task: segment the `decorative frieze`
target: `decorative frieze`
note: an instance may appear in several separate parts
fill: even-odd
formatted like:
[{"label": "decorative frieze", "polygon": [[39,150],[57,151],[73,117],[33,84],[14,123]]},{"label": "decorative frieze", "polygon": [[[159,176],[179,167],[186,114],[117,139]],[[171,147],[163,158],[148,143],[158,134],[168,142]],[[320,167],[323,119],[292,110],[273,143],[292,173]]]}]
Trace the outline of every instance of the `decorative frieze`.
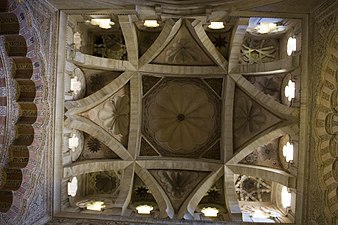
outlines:
[{"label": "decorative frieze", "polygon": [[[337,14],[332,13],[331,15],[324,16],[318,11],[319,16],[315,25],[323,32],[319,32],[315,37],[320,45],[315,47],[315,51],[321,45],[321,51],[324,51],[322,55],[317,57],[319,60],[316,67],[315,75],[319,77],[318,88],[315,105],[316,109],[313,122],[317,161],[319,170],[318,175],[322,190],[325,191],[324,199],[325,203],[324,211],[327,218],[336,218],[338,214],[338,194],[337,159],[338,129],[337,90],[338,89],[337,82],[338,78],[337,65],[338,57],[335,53],[338,42],[337,23],[338,25]],[[314,51],[314,55],[321,52]],[[323,33],[324,33],[328,34],[324,38]],[[326,19],[319,19],[323,17]]]}]

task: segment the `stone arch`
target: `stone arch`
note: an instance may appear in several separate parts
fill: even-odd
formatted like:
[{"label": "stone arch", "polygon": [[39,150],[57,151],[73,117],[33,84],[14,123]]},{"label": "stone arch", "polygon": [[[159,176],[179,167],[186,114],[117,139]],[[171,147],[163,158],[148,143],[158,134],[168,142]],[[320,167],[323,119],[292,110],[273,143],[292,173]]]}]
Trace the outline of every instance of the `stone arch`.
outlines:
[{"label": "stone arch", "polygon": [[[18,19],[14,13],[0,12],[0,44],[2,64],[5,72],[4,77],[4,81],[5,85],[0,85],[6,87],[6,98],[2,101],[2,105],[6,105],[6,130],[14,130],[12,137],[6,137],[4,149],[5,152],[1,152],[2,155],[7,156],[6,162],[2,170],[2,178],[0,184],[0,212],[7,212],[11,207],[13,200],[13,191],[17,190],[21,187],[23,176],[21,169],[27,166],[29,159],[29,153],[28,146],[32,145],[34,138],[34,130],[33,125],[37,118],[37,107],[34,101],[36,94],[36,89],[34,81],[30,80],[33,74],[33,67],[31,59],[27,57],[27,48],[26,39],[19,34],[20,26]],[[3,8],[4,2],[0,7]]]},{"label": "stone arch", "polygon": [[[331,217],[338,215],[338,191],[337,148],[338,125],[337,94],[337,89],[338,69],[336,63],[338,57],[336,48],[338,41],[338,34],[337,29],[331,34],[326,50],[326,54],[321,68],[320,77],[320,89],[317,93],[321,93],[317,96],[316,108],[318,109],[314,116],[313,124],[316,142],[316,148],[317,158],[319,165],[319,177],[321,188],[326,192],[324,197],[326,204],[325,213]],[[337,27],[337,20],[334,26]]]}]

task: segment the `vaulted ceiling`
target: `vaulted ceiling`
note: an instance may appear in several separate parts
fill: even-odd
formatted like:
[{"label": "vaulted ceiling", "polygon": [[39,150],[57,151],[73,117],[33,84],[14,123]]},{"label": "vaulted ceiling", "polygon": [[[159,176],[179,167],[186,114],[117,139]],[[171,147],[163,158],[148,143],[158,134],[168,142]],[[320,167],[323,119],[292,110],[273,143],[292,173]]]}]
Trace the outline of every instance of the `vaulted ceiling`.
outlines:
[{"label": "vaulted ceiling", "polygon": [[[32,209],[39,204],[52,209],[54,216],[71,218],[117,220],[141,223],[184,223],[195,222],[239,224],[243,222],[302,223],[304,216],[306,174],[305,170],[308,160],[308,70],[308,15],[321,1],[267,0],[253,2],[248,0],[212,1],[185,0],[181,1],[120,1],[96,0],[70,1],[48,0],[48,9],[61,10],[58,21],[48,18],[48,10],[41,5],[31,8],[31,2],[13,1],[0,4],[0,55],[1,119],[0,203],[1,221],[19,221],[16,211],[23,212],[20,201],[26,189],[41,191],[43,184],[53,191],[52,199],[47,199],[49,191],[40,195],[24,195],[34,197]],[[316,120],[316,135],[324,170],[318,170],[325,186],[326,216],[335,211],[336,201],[336,161],[334,149],[336,145],[336,77],[335,68],[336,51],[332,50],[325,72]],[[37,180],[34,175],[45,172],[53,176],[53,183],[42,175]],[[145,20],[156,20],[156,27],[147,27]],[[224,27],[213,29],[210,22],[220,22]],[[148,213],[140,212],[140,206],[150,209]],[[207,215],[207,210],[217,210],[215,215]],[[42,155],[44,147],[52,150]],[[326,34],[324,27],[320,33]]]},{"label": "vaulted ceiling", "polygon": [[[287,39],[296,34],[300,41],[301,20],[283,18],[275,19],[283,29],[269,34],[257,33],[258,22],[269,19],[247,18],[236,18],[229,15],[222,15],[226,22],[224,28],[217,30],[208,28],[208,17],[166,18],[164,12],[158,18],[162,18],[157,28],[147,28],[136,15],[105,14],[115,23],[108,29],[102,29],[90,23],[91,18],[103,18],[104,11],[96,15],[91,12],[79,15],[69,15],[67,26],[63,28],[66,33],[65,90],[65,117],[63,133],[63,182],[61,210],[66,212],[110,214],[139,217],[136,207],[142,203],[153,206],[153,212],[145,217],[208,220],[201,212],[202,208],[213,207],[220,211],[215,221],[229,221],[244,214],[252,216],[255,211],[260,210],[274,218],[286,222],[292,222],[296,211],[285,211],[276,200],[283,185],[295,191],[297,175],[297,160],[289,164],[283,156],[283,147],[288,141],[295,143],[298,137],[299,82],[295,98],[290,102],[284,93],[289,80],[300,80],[300,45],[291,56],[287,56]],[[96,201],[103,202],[105,209],[100,212],[86,211],[86,205]],[[73,197],[68,195],[67,185],[75,176],[77,180],[77,194]],[[79,145],[70,149],[66,143],[75,138]],[[80,89],[75,91],[73,82],[76,82]],[[250,219],[246,221],[257,221],[262,218]],[[172,7],[169,3],[162,7]]]}]

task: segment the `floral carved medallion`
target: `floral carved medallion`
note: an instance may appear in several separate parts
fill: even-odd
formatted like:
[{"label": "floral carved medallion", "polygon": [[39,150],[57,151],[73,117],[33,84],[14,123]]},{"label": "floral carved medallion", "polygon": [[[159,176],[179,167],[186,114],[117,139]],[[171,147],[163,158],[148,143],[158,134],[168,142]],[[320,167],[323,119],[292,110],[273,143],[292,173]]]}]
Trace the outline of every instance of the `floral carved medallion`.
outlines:
[{"label": "floral carved medallion", "polygon": [[166,61],[169,63],[192,63],[200,60],[200,55],[196,51],[194,47],[195,47],[190,40],[184,39],[179,39],[174,43],[172,44],[172,48],[167,50],[166,52],[167,58],[166,56]]},{"label": "floral carved medallion", "polygon": [[163,148],[171,153],[178,154],[190,154],[194,152],[203,145],[207,143],[213,135],[216,125],[217,110],[213,101],[208,94],[205,89],[198,86],[192,83],[178,82],[174,81],[162,86],[157,92],[150,96],[147,103],[146,112],[147,119],[146,123],[147,129],[152,136],[152,139]]},{"label": "floral carved medallion", "polygon": [[117,178],[109,175],[110,174],[104,173],[99,173],[95,178],[95,186],[99,192],[107,193],[111,191],[116,188],[117,184]]},{"label": "floral carved medallion", "polygon": [[233,123],[234,141],[234,150],[244,145],[252,138],[256,135],[263,132],[267,129],[272,127],[281,122],[280,118],[263,107],[254,100],[238,89],[236,89],[235,94]]},{"label": "floral carved medallion", "polygon": [[103,126],[111,131],[114,135],[118,135],[120,134],[125,137],[128,133],[129,125],[129,117],[130,107],[129,103],[130,101],[128,96],[118,96],[105,103],[104,104],[102,109],[100,110],[98,114],[98,118],[103,122]]},{"label": "floral carved medallion", "polygon": [[198,66],[205,65],[214,66],[216,62],[214,62],[199,40],[196,39],[190,30],[195,29],[191,25],[187,20],[182,20],[181,25],[179,29],[172,40],[168,43],[161,53],[157,57],[156,55],[155,59],[151,62],[155,64],[178,65],[194,65]]},{"label": "floral carved medallion", "polygon": [[179,199],[186,195],[186,193],[192,189],[192,185],[194,182],[198,177],[198,173],[194,172],[182,171],[175,171],[177,170],[169,171],[165,171],[161,170],[157,172],[160,178],[160,181],[173,198]]},{"label": "floral carved medallion", "polygon": [[243,98],[239,98],[241,99],[238,99],[239,103],[237,112],[235,116],[238,122],[235,125],[235,131],[240,134],[245,133],[250,133],[254,132],[259,129],[260,129],[260,125],[265,122],[266,118],[266,116],[265,115],[261,113],[261,108],[257,107],[254,107],[254,106],[251,100]]},{"label": "floral carved medallion", "polygon": [[195,171],[183,170],[150,170],[150,172],[157,181],[161,187],[165,190],[168,196],[174,207],[175,211],[178,211],[181,206],[183,202],[188,196],[195,188],[208,174],[208,172]]}]

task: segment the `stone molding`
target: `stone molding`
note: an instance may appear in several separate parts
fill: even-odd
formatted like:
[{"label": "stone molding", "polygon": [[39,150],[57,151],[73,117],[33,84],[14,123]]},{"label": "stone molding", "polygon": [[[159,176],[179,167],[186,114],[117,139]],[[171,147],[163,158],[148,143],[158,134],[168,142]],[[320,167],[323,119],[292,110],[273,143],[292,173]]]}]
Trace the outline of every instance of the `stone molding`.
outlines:
[{"label": "stone molding", "polygon": [[313,139],[310,143],[311,149],[311,153],[314,157],[310,159],[310,163],[316,163],[317,166],[310,166],[309,171],[309,186],[307,190],[308,198],[307,218],[303,220],[307,224],[318,224],[323,225],[332,224],[336,224],[338,212],[337,211],[337,182],[335,162],[337,161],[337,139],[335,139],[337,126],[334,122],[337,112],[337,67],[338,63],[337,56],[338,18],[337,1],[328,0],[315,10],[312,15],[313,19],[312,24],[312,28],[315,32],[312,41],[315,45],[310,52],[312,59],[311,67],[312,71],[312,113],[311,118],[313,119],[312,126],[312,133]]},{"label": "stone molding", "polygon": [[[45,225],[74,225],[79,224],[88,225],[92,224],[99,225],[154,225],[158,225],[162,224],[166,225],[169,223],[173,225],[226,225],[224,224],[231,225],[244,225],[249,224],[242,222],[217,222],[203,221],[199,221],[165,220],[160,220],[148,219],[150,220],[145,219],[137,218],[126,220],[122,220],[121,218],[117,218],[112,221],[107,218],[101,218],[104,216],[100,216],[100,220],[90,219],[86,219],[64,218],[55,218]],[[254,225],[268,225],[272,223],[249,223]],[[281,225],[296,225],[291,223],[278,223]]]}]

